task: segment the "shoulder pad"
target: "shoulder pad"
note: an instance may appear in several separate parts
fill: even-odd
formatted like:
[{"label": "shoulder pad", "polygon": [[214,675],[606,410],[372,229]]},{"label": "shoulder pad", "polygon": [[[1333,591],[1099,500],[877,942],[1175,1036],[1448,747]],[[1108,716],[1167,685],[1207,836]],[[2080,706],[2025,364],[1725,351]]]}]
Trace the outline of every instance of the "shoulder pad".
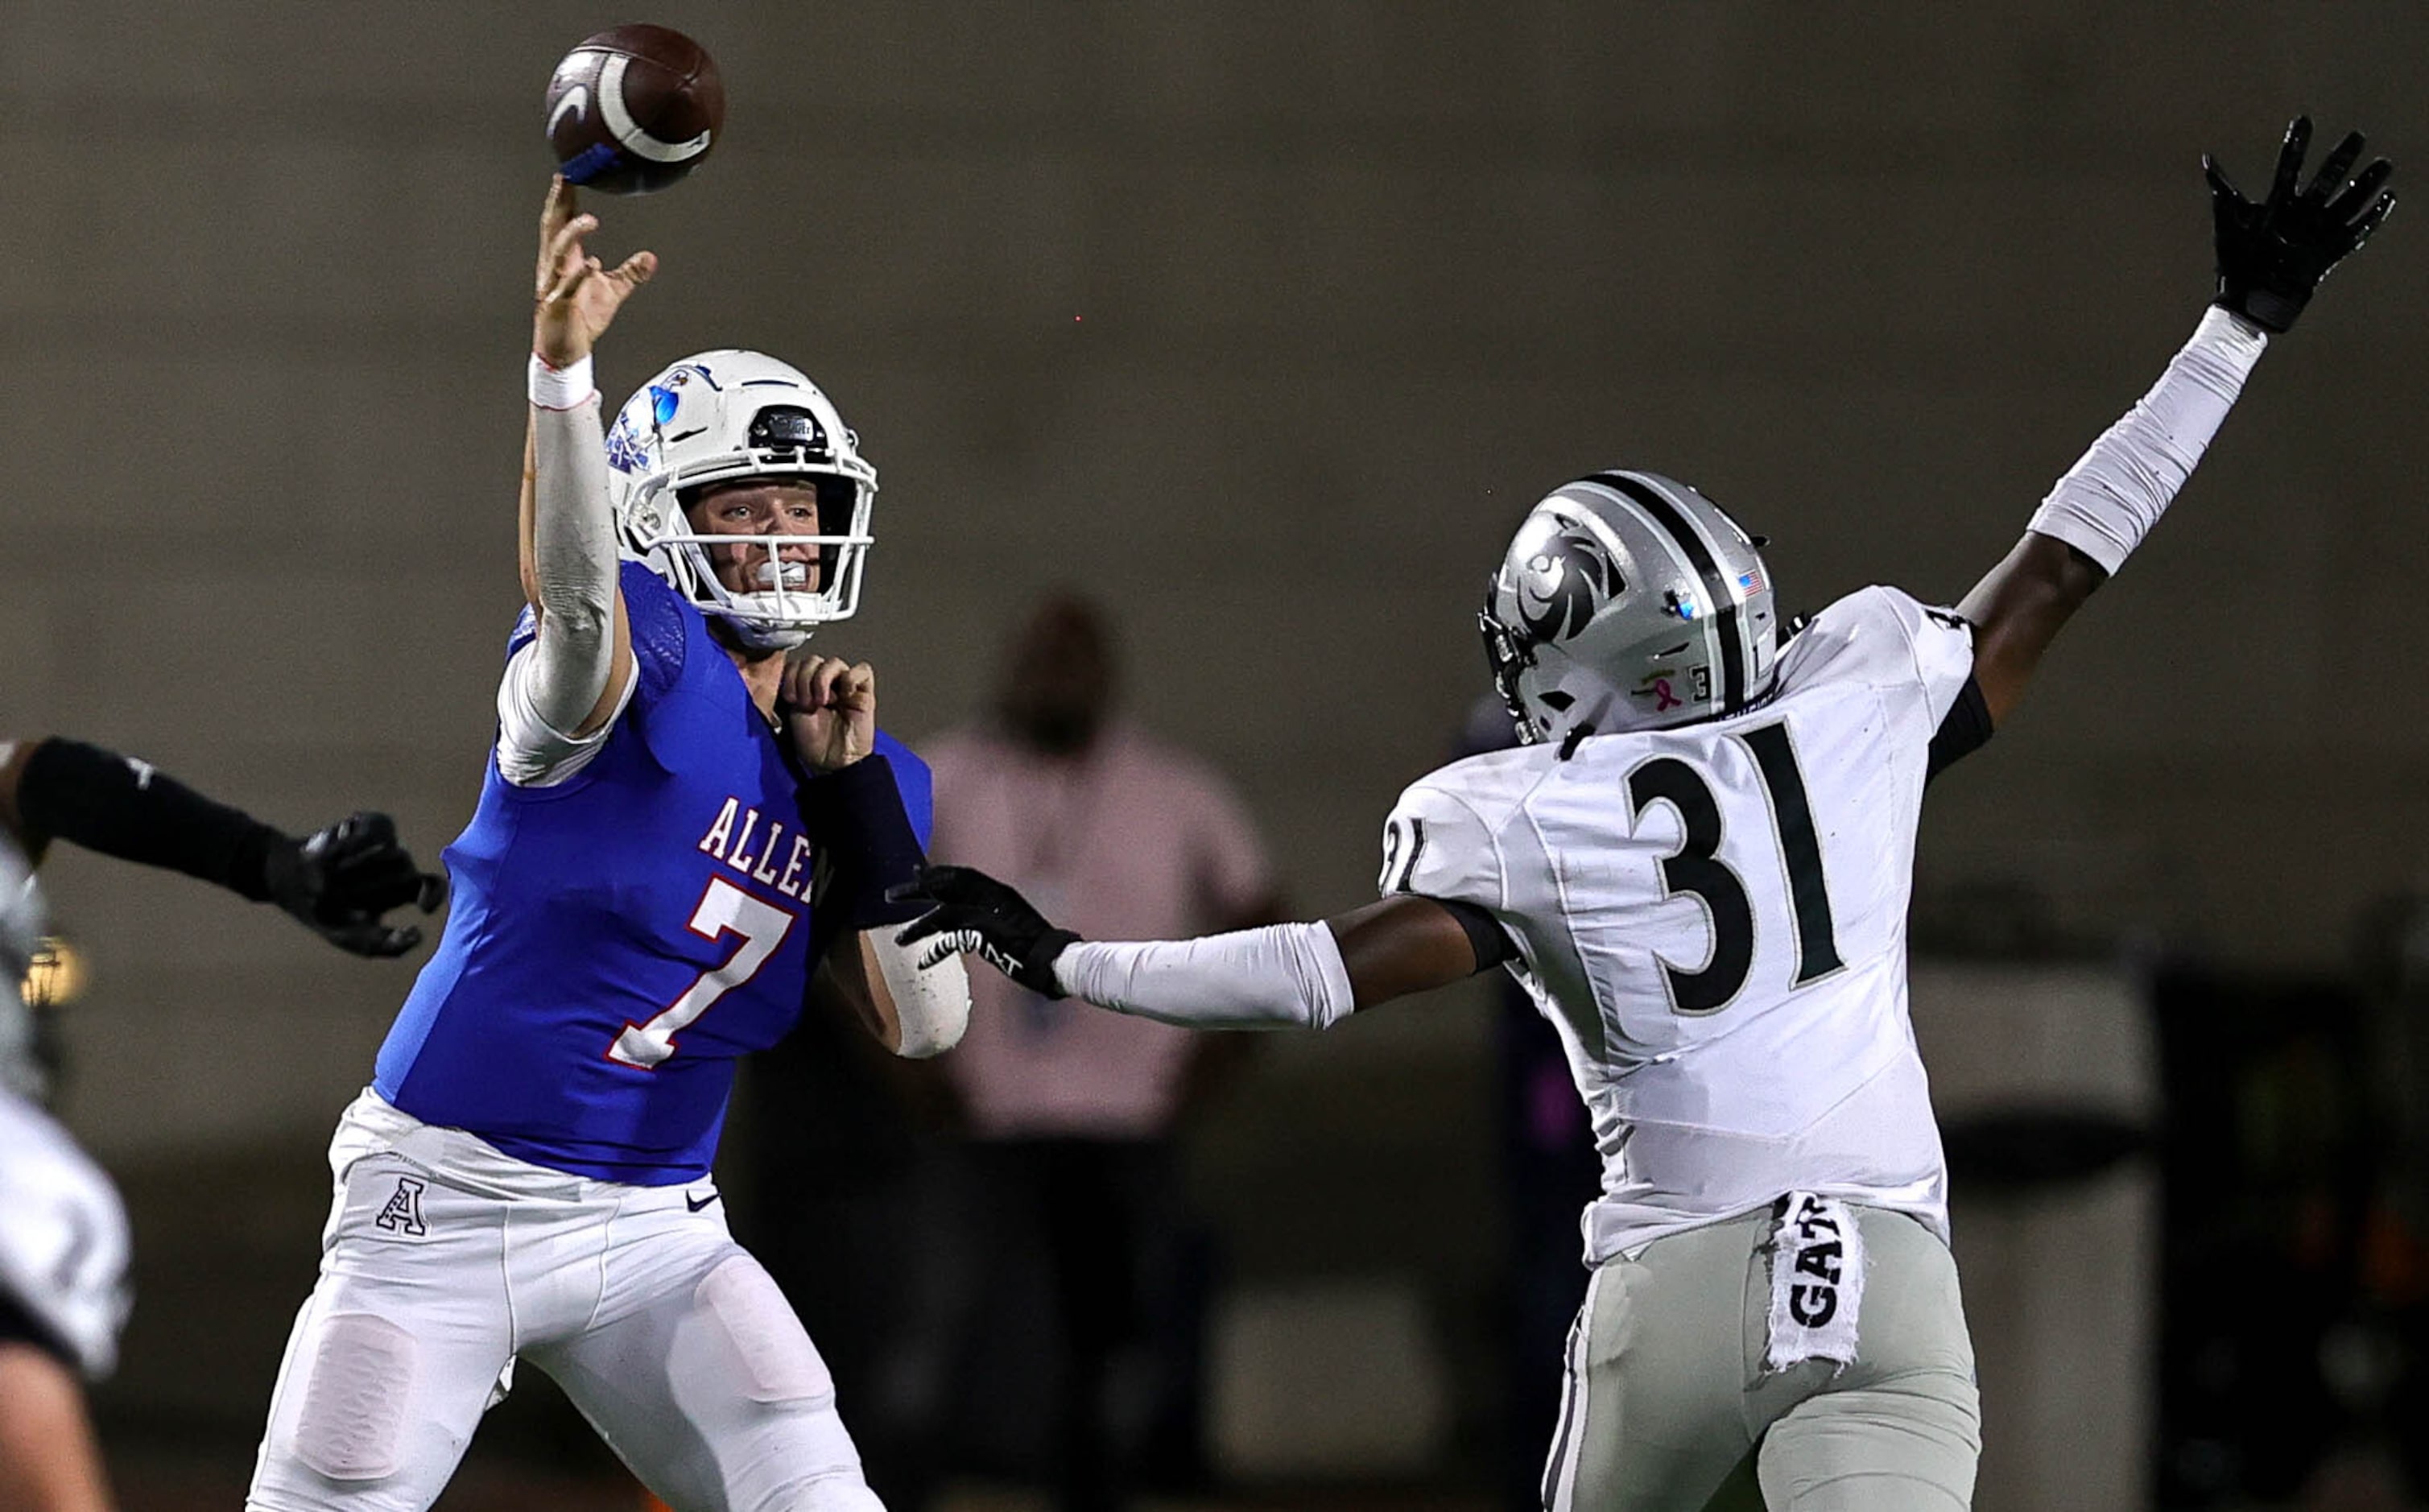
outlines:
[{"label": "shoulder pad", "polygon": [[1497,832],[1498,819],[1512,805],[1495,790],[1507,783],[1475,780],[1503,773],[1465,773],[1462,769],[1523,753],[1495,753],[1461,762],[1425,777],[1405,790],[1385,822],[1379,892],[1384,895],[1403,893],[1470,903],[1491,910],[1502,907],[1506,891]]},{"label": "shoulder pad", "polygon": [[641,674],[640,694],[659,695],[670,689],[683,671],[688,640],[687,613],[697,614],[664,580],[643,563],[629,558],[620,563],[620,585],[624,600],[633,651]]}]

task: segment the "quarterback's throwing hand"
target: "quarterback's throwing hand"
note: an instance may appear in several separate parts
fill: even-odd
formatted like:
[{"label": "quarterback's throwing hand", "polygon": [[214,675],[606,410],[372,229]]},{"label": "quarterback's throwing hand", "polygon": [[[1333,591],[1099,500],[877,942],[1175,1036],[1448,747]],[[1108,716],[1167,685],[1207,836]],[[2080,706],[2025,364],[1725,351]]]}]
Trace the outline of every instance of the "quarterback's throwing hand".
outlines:
[{"label": "quarterback's throwing hand", "polygon": [[975,953],[1023,988],[1051,1000],[1066,996],[1053,978],[1052,964],[1066,947],[1080,939],[1074,932],[1054,927],[1016,889],[975,869],[948,865],[924,866],[913,881],[887,889],[888,901],[934,906],[897,935],[896,943],[906,946],[926,939],[934,941],[918,957],[923,969],[956,952]]},{"label": "quarterback's throwing hand", "polygon": [[2349,133],[2330,153],[2306,189],[2298,183],[2312,127],[2306,115],[2290,123],[2268,196],[2256,204],[2243,197],[2210,157],[2203,158],[2214,215],[2219,283],[2215,303],[2274,333],[2288,330],[2326,274],[2371,236],[2391,210],[2394,195],[2382,190],[2393,168],[2386,158],[2377,158],[2348,182],[2348,176],[2365,146],[2361,133]]},{"label": "quarterback's throwing hand", "polygon": [[656,258],[647,250],[635,253],[611,271],[584,249],[582,239],[599,226],[595,216],[576,213],[574,191],[560,177],[554,181],[543,209],[535,292],[534,352],[553,368],[563,369],[589,356],[596,339],[606,330],[624,300],[655,273]]},{"label": "quarterback's throwing hand", "polygon": [[434,913],[447,898],[445,876],[421,872],[411,854],[399,842],[392,820],[384,813],[359,812],[322,829],[302,841],[283,840],[265,859],[265,876],[274,903],[332,943],[354,954],[374,957],[396,956],[416,947],[422,938],[418,925],[385,925],[380,917],[389,910],[411,905],[425,914]]}]

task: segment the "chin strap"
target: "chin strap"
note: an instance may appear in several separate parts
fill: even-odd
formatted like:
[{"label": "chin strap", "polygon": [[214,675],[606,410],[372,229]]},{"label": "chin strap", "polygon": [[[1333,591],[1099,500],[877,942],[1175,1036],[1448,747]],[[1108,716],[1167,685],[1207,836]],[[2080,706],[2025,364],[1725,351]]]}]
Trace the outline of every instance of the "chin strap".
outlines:
[{"label": "chin strap", "polygon": [[727,632],[743,650],[757,653],[771,654],[791,651],[807,642],[815,632],[809,627],[768,627],[751,621],[731,610],[719,609],[708,611],[726,627]]}]

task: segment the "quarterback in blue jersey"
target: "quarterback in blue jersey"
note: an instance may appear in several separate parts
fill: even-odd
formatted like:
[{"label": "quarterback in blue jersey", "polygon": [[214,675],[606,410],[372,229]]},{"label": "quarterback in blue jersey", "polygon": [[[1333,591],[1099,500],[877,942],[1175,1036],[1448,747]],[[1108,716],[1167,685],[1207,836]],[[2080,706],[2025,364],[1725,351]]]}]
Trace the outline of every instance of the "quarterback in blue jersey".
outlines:
[{"label": "quarterback in blue jersey", "polygon": [[857,608],[876,476],[833,404],[799,371],[752,351],[704,352],[660,372],[602,434],[590,348],[656,262],[644,252],[609,270],[582,246],[596,224],[560,181],[543,212],[520,540],[528,608],[509,639],[495,745],[474,819],[446,854],[454,897],[442,941],[407,1000],[331,1148],[337,1192],[319,1284],[299,1317],[281,1372],[247,1505],[260,1509],[428,1507],[520,1358],[548,1372],[653,1492],[680,1508],[876,1509],[819,1355],[766,1271],[731,1238],[709,1171],[738,1057],[785,1036],[815,991],[848,1004],[890,1051],[917,1057],[949,1049],[967,1020],[967,988],[958,961],[925,968],[890,935],[911,910],[883,896],[919,867],[931,812],[927,768],[876,727],[875,677],[868,665],[795,653],[813,630]]}]

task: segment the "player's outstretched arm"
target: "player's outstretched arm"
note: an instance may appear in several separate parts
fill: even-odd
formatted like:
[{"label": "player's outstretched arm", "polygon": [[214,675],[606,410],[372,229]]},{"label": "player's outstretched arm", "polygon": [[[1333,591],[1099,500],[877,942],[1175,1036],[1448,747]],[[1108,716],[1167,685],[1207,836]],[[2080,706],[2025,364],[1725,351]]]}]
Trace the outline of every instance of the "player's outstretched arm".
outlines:
[{"label": "player's outstretched arm", "polygon": [[[531,407],[519,523],[520,576],[538,623],[534,649],[512,669],[501,702],[507,744],[549,746],[591,736],[613,719],[633,674],[629,630],[618,580],[619,554],[608,490],[599,398],[592,375],[591,351],[625,299],[655,272],[654,255],[638,251],[611,271],[585,250],[582,238],[597,227],[596,218],[576,211],[573,191],[560,178],[554,182],[541,219],[530,378]],[[564,753],[550,749],[525,753],[535,773]]]},{"label": "player's outstretched arm", "polygon": [[2288,129],[2271,189],[2263,202],[2247,201],[2211,159],[2203,160],[2213,205],[2218,280],[2212,307],[2154,388],[2062,477],[2033,519],[2024,539],[1964,600],[1958,609],[1975,627],[1975,677],[1994,725],[2015,706],[2058,629],[2135,548],[2183,486],[2238,396],[2272,334],[2287,331],[2331,270],[2367,240],[2391,210],[2390,165],[2382,158],[2353,176],[2365,139],[2351,133],[2331,151],[2307,187],[2299,182],[2312,127],[2300,117]]},{"label": "player's outstretched arm", "polygon": [[1359,1009],[1463,979],[1506,956],[1497,944],[1479,944],[1474,926],[1451,906],[1432,898],[1396,894],[1328,921],[1280,924],[1183,940],[1091,943],[1049,923],[1017,890],[973,868],[932,865],[891,896],[927,909],[896,938],[906,945],[925,943],[922,965],[964,952],[977,954],[1026,989],[1048,998],[1073,996],[1118,1011],[1197,1028],[1327,1027]]},{"label": "player's outstretched arm", "polygon": [[0,825],[29,857],[38,858],[50,840],[59,839],[123,859],[179,872],[221,886],[254,901],[273,903],[342,950],[368,956],[399,955],[420,944],[419,927],[386,925],[381,916],[409,905],[433,913],[447,896],[444,877],[421,872],[385,813],[358,812],[299,840],[237,808],[208,799],[144,762],[77,741],[50,738],[28,741],[0,741]]}]

